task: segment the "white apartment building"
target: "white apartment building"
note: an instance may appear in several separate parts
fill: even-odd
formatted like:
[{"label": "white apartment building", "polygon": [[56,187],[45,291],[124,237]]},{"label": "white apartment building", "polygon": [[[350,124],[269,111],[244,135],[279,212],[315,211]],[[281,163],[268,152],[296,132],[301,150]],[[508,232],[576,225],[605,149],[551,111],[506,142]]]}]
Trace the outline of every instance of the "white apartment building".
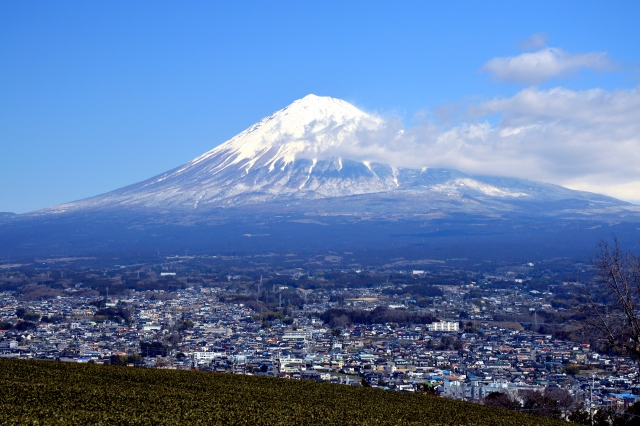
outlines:
[{"label": "white apartment building", "polygon": [[283,335],[282,340],[287,341],[296,341],[305,342],[311,339],[311,332],[305,331],[288,331]]},{"label": "white apartment building", "polygon": [[459,330],[459,322],[439,321],[441,322],[434,322],[426,326],[429,331],[439,332],[437,331],[444,332],[451,332]]}]

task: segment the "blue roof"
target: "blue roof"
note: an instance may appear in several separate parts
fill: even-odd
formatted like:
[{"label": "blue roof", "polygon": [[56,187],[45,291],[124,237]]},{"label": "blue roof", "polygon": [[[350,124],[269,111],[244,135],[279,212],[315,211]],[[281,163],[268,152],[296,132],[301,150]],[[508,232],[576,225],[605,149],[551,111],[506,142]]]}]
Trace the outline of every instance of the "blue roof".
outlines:
[{"label": "blue roof", "polygon": [[626,393],[622,394],[612,394],[613,396],[617,398],[630,399],[636,399],[640,398],[640,396],[638,395],[637,395]]}]

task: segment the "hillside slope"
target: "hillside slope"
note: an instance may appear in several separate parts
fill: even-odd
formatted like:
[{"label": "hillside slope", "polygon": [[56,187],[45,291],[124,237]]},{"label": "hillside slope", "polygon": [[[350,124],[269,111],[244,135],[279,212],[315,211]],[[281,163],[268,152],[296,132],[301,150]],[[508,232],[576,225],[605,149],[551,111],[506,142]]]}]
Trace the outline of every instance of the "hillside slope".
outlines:
[{"label": "hillside slope", "polygon": [[308,425],[391,425],[429,424],[452,425],[565,425],[569,423],[494,409],[479,405],[432,397],[348,386],[279,379],[185,371],[159,370],[35,361],[24,361],[0,359],[0,386],[2,393],[0,400],[0,424],[151,424],[156,425],[195,424]]}]

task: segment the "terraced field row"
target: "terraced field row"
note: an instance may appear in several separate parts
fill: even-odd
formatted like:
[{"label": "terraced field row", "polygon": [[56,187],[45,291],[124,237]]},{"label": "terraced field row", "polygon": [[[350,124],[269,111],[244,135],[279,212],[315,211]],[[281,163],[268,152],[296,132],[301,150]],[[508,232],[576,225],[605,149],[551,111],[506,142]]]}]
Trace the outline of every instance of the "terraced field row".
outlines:
[{"label": "terraced field row", "polygon": [[568,425],[564,422],[500,410],[473,404],[416,394],[407,394],[390,391],[302,381],[190,371],[161,370],[38,361],[23,361],[0,359],[0,424],[52,424],[165,425],[186,424],[190,425],[231,424],[257,425],[453,425]]}]

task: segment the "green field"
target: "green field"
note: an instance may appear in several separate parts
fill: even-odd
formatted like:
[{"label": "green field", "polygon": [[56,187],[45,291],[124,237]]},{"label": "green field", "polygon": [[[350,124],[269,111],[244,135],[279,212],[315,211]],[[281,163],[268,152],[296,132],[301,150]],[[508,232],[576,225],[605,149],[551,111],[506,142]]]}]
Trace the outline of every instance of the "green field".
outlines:
[{"label": "green field", "polygon": [[312,382],[202,372],[147,369],[39,361],[24,361],[0,359],[0,424],[126,424],[167,425],[188,424],[303,425],[403,425],[407,424],[434,425],[566,425],[569,423],[419,394],[408,394],[382,390]]}]

